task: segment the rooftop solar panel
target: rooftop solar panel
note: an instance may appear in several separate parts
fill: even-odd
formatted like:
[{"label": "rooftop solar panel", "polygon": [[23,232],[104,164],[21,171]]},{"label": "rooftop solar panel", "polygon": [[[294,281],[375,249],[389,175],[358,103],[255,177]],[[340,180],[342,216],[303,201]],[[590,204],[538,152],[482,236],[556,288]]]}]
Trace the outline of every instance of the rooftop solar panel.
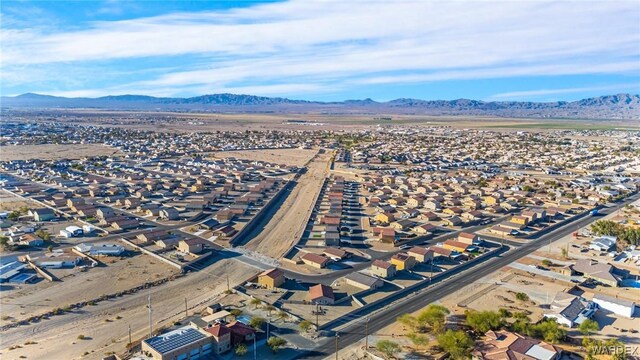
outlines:
[{"label": "rooftop solar panel", "polygon": [[206,337],[196,330],[188,326],[186,326],[164,334],[145,340],[147,344],[160,353],[164,354],[175,350],[202,339]]}]

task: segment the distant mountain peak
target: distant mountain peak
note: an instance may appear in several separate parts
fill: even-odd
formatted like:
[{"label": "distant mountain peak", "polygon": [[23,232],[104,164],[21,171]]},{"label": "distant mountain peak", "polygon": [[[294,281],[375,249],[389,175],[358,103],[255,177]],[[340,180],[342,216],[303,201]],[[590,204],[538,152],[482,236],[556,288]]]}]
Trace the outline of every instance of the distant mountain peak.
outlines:
[{"label": "distant mountain peak", "polygon": [[640,120],[640,96],[631,94],[618,94],[595,97],[571,102],[561,101],[552,102],[502,101],[489,102],[463,98],[451,100],[427,100],[408,98],[400,98],[384,102],[378,102],[369,98],[360,100],[356,99],[337,102],[325,102],[229,93],[211,94],[185,98],[157,97],[131,94],[106,96],[97,98],[68,98],[32,93],[28,93],[12,97],[2,97],[2,107],[41,108],[53,107],[74,108],[96,108],[134,110],[157,109],[169,111],[236,111],[298,113],[316,112],[336,114],[348,114],[359,113],[364,114],[451,115],[457,116],[470,115],[512,117],[537,117],[623,119]]}]

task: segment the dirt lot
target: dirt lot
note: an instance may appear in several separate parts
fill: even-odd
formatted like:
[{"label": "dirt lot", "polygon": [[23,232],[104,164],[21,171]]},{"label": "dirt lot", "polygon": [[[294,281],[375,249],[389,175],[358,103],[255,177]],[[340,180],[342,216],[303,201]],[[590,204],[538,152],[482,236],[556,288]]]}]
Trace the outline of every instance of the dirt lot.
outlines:
[{"label": "dirt lot", "polygon": [[293,189],[281,206],[277,210],[262,232],[254,238],[245,246],[249,249],[276,258],[281,257],[299,238],[303,232],[313,209],[315,199],[321,189],[324,180],[328,173],[331,152],[318,155],[309,165],[307,172],[302,175]]},{"label": "dirt lot", "polygon": [[[4,191],[0,191],[0,212],[9,212],[13,211],[18,210],[23,207],[31,208],[36,206],[36,203],[23,199],[25,198],[19,197]],[[0,157],[5,154],[0,153]]]},{"label": "dirt lot", "polygon": [[[24,355],[31,359],[99,359],[111,351],[122,352],[128,342],[127,331],[130,324],[134,341],[148,335],[148,314],[146,306],[150,294],[154,313],[153,324],[154,330],[171,325],[184,316],[185,307],[184,302],[186,296],[190,313],[201,310],[206,304],[217,301],[217,297],[222,295],[227,285],[225,275],[228,275],[232,286],[242,282],[252,274],[257,273],[255,269],[232,260],[220,260],[203,271],[196,272],[154,288],[110,301],[101,302],[94,306],[88,306],[81,310],[52,318],[33,325],[17,327],[3,333],[0,355],[3,359],[17,359]],[[22,348],[11,350],[6,349],[13,345],[21,345]],[[84,340],[77,339],[80,334],[86,336]],[[36,344],[24,345],[28,341],[35,341]],[[64,293],[65,300],[69,295]],[[91,283],[99,284],[96,280]]]},{"label": "dirt lot", "polygon": [[[138,255],[113,262],[106,258],[105,262],[112,262],[106,267],[92,268],[85,272],[80,272],[79,268],[71,269],[53,269],[49,271],[64,280],[60,282],[51,282],[43,280],[35,284],[15,285],[15,288],[8,291],[3,291],[1,302],[2,306],[2,314],[10,316],[15,319],[23,319],[59,307],[64,307],[69,304],[96,298],[104,294],[113,293],[134,287],[142,283],[147,279],[151,281],[177,273],[177,269],[169,266],[147,255]],[[8,322],[3,320],[0,324],[4,325]]]},{"label": "dirt lot", "polygon": [[119,154],[119,150],[115,149],[111,147],[99,144],[48,144],[44,145],[34,145],[4,146],[0,147],[0,157],[3,161],[18,160],[40,159],[45,160],[72,159],[78,159],[89,156],[101,156]]},{"label": "dirt lot", "polygon": [[267,149],[265,150],[253,150],[231,151],[227,151],[217,152],[211,155],[214,158],[225,158],[234,157],[240,159],[263,161],[279,164],[283,164],[297,166],[302,166],[312,158],[317,152],[317,150],[309,149]]}]

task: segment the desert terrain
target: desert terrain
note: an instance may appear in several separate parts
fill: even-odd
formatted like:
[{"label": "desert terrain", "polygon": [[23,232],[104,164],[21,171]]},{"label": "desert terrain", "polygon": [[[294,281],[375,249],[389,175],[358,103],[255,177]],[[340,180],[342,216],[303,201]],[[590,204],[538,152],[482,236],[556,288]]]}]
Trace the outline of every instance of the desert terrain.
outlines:
[{"label": "desert terrain", "polygon": [[249,249],[271,257],[278,258],[282,256],[292,247],[302,234],[313,209],[317,197],[322,187],[324,180],[328,174],[332,153],[326,152],[317,155],[308,165],[307,171],[302,174],[285,200],[271,217],[268,223],[257,236],[249,236],[250,240],[245,246]]},{"label": "desert terrain", "polygon": [[[16,327],[3,332],[0,354],[1,359],[98,359],[113,351],[120,352],[128,342],[128,326],[131,326],[133,342],[148,335],[148,312],[146,306],[150,295],[152,300],[154,332],[170,325],[184,316],[186,299],[190,313],[197,312],[223,294],[227,287],[226,274],[232,285],[240,283],[256,273],[256,269],[230,259],[222,259],[204,270],[189,274],[168,283],[113,300],[99,302],[94,306],[90,306],[29,325]],[[56,284],[59,293],[66,299],[66,291],[77,291],[71,282],[66,282]],[[97,289],[92,291],[104,292],[109,291],[107,286],[103,286],[100,278],[96,278],[89,287]],[[34,302],[36,298],[30,299],[24,298],[24,302]],[[16,345],[20,346],[10,351],[7,347]],[[3,307],[3,314],[11,313]],[[84,340],[79,339],[80,334],[84,336]],[[143,279],[144,275],[137,278]]]},{"label": "desert terrain", "polygon": [[40,159],[45,160],[74,159],[79,159],[90,156],[111,156],[119,154],[119,150],[113,148],[102,144],[45,144],[41,145],[36,145],[0,146],[0,157],[3,161],[20,160]]}]

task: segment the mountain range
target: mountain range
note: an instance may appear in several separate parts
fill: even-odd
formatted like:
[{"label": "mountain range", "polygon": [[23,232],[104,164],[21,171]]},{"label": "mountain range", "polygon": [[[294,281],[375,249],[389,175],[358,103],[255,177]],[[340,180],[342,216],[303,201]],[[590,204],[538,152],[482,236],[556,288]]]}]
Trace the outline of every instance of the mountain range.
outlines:
[{"label": "mountain range", "polygon": [[12,97],[3,96],[0,100],[2,108],[87,108],[117,110],[160,110],[164,111],[281,113],[366,114],[434,115],[465,116],[463,115],[510,117],[605,119],[640,120],[640,96],[629,94],[608,95],[569,102],[562,101],[552,102],[494,101],[489,102],[469,99],[445,100],[428,100],[401,98],[385,102],[378,102],[371,99],[330,102],[295,100],[278,97],[265,97],[252,95],[216,94],[185,98],[156,97],[140,95],[114,95],[95,98],[73,98],[27,93]]}]

